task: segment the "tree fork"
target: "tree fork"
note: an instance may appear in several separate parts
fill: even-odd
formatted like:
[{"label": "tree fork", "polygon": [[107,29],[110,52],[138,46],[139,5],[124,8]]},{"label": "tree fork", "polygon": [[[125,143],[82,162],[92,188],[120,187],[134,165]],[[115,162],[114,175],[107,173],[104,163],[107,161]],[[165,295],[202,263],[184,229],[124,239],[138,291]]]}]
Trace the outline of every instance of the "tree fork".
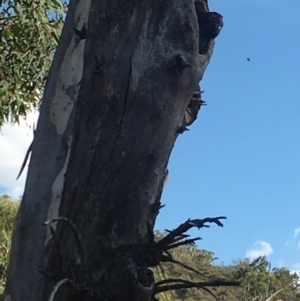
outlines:
[{"label": "tree fork", "polygon": [[[24,195],[15,228],[6,292],[6,300],[65,300],[137,300],[150,300],[154,289],[153,275],[148,268],[148,254],[153,242],[153,230],[168,160],[182,122],[184,113],[209,61],[213,45],[206,56],[198,55],[198,27],[194,4],[189,0],[167,2],[122,0],[110,1],[71,0],[66,22],[47,83],[36,134],[32,149],[32,156]],[[52,231],[40,224],[59,217],[66,219],[77,228],[80,243],[84,249],[84,263],[79,253],[74,236],[66,223],[52,224]],[[84,28],[84,39],[75,31]],[[43,276],[37,272],[38,265],[44,268]],[[55,230],[60,250],[52,237]]]}]

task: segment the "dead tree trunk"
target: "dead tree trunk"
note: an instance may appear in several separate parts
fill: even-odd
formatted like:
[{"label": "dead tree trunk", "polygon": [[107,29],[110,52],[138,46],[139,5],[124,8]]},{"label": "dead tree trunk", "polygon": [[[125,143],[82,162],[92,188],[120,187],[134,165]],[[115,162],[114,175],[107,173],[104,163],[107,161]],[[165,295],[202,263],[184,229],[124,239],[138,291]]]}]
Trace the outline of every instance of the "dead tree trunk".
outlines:
[{"label": "dead tree trunk", "polygon": [[[147,1],[119,0],[111,1],[71,0],[66,22],[47,83],[35,139],[25,192],[16,223],[6,289],[6,300],[28,301],[39,300],[107,300],[111,301],[130,300],[150,300],[153,292],[153,277],[148,267],[155,264],[155,255],[152,251],[154,222],[160,206],[159,202],[167,163],[189,101],[208,64],[210,55],[198,55],[198,29],[194,3],[190,0],[163,1],[159,0]],[[47,226],[41,226],[46,220],[50,221]]]}]

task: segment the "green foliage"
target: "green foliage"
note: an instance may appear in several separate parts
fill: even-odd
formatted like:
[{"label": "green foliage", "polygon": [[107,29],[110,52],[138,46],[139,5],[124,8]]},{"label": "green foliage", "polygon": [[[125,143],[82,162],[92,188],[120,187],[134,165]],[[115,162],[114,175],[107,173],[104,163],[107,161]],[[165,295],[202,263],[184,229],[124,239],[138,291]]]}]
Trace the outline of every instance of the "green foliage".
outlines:
[{"label": "green foliage", "polygon": [[0,196],[0,293],[2,293],[5,284],[6,276],[6,272],[8,264],[9,257],[11,244],[11,238],[13,230],[15,220],[18,208],[21,202],[12,200],[9,196],[5,195]]},{"label": "green foliage", "polygon": [[66,5],[60,0],[3,0],[0,4],[0,78],[1,82],[0,89],[0,127],[7,121],[14,122],[18,121],[19,117],[24,116],[34,107],[39,105],[45,82],[45,77],[50,66],[54,51],[56,49],[63,22],[63,18],[66,11]]},{"label": "green foliage", "polygon": [[298,286],[299,278],[296,273],[292,273],[285,268],[271,268],[271,264],[267,261],[266,257],[262,256],[251,262],[248,260],[242,260],[236,263],[233,274],[238,278],[242,280],[242,286],[239,292],[240,299],[247,301],[253,300],[262,301],[269,300],[267,301],[278,300],[295,300],[300,301],[300,298]]},{"label": "green foliage", "polygon": [[[219,301],[296,301],[300,301],[300,290],[298,289],[299,279],[296,273],[291,273],[287,268],[271,268],[271,264],[267,261],[266,257],[260,257],[250,263],[249,259],[239,260],[230,266],[214,265],[214,253],[200,249],[195,246],[181,246],[174,249],[170,252],[173,258],[200,272],[202,276],[194,273],[177,264],[166,263],[162,263],[161,266],[154,269],[154,273],[156,281],[160,281],[169,278],[179,278],[195,282],[202,281],[211,281],[216,279],[227,280],[237,280],[242,282],[241,287],[214,287],[210,289]],[[203,290],[194,288],[192,289],[182,289],[175,291],[162,293],[158,295],[158,299],[162,301],[171,301],[180,300],[191,301],[203,299],[210,301],[214,301],[213,297]],[[157,238],[161,239],[164,234],[157,232]]]}]

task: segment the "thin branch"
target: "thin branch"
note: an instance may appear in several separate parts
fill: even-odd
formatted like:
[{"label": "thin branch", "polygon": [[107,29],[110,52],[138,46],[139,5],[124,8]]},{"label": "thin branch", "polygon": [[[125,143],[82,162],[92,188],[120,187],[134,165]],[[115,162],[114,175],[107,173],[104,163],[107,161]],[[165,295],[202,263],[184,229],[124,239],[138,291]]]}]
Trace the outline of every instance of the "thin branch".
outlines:
[{"label": "thin branch", "polygon": [[[179,240],[184,239],[188,237],[190,237],[190,235],[186,234],[181,234],[183,235],[179,235],[176,239],[176,241]],[[172,233],[172,231],[166,229],[165,231],[169,233]]]},{"label": "thin branch", "polygon": [[230,281],[218,279],[212,281],[194,282],[187,280],[186,280],[179,278],[168,278],[170,279],[163,280],[155,283],[156,288],[157,287],[168,283],[174,283],[174,282],[187,284],[196,285],[195,287],[199,287],[206,286],[210,287],[225,286],[239,286],[241,282],[235,281]]},{"label": "thin branch", "polygon": [[278,294],[282,291],[286,289],[286,288],[290,286],[290,284],[278,290],[272,294],[271,293],[270,297],[265,300],[266,301],[270,301]]},{"label": "thin branch", "polygon": [[163,204],[159,206],[159,210],[165,207],[167,205]]},{"label": "thin branch", "polygon": [[[177,243],[175,242],[179,242],[186,238],[190,236],[191,235],[183,234],[181,235],[180,235],[174,238],[172,242],[172,244]],[[170,233],[173,231],[165,230],[166,231]]]},{"label": "thin branch", "polygon": [[189,245],[194,244],[195,241],[203,239],[199,237],[197,237],[197,238],[189,239],[182,241],[181,241],[177,243],[173,243],[169,245],[166,249],[167,250],[168,250],[181,246],[185,245]]},{"label": "thin branch", "polygon": [[32,150],[33,142],[34,141],[32,141],[25,155],[25,157],[22,163],[22,165],[18,174],[16,180],[18,180],[22,174],[28,160],[30,154]]},{"label": "thin branch", "polygon": [[45,277],[49,278],[50,279],[54,279],[55,273],[56,272],[51,272],[51,273],[47,271],[44,267],[38,266],[37,269],[39,273]]},{"label": "thin branch", "polygon": [[205,287],[203,287],[199,288],[205,291],[211,295],[216,301],[217,299],[217,298],[213,293],[212,291]]},{"label": "thin branch", "polygon": [[168,262],[177,264],[188,270],[197,274],[203,277],[207,277],[205,275],[194,269],[176,260],[169,256],[163,255],[161,256],[164,256],[161,261],[164,262]]},{"label": "thin branch", "polygon": [[[199,288],[203,289],[207,291],[207,287],[226,286],[239,286],[241,282],[231,281],[217,280],[206,282],[193,282],[181,279],[169,279],[161,281],[160,281],[155,284],[155,289],[154,294],[157,294],[165,291],[172,290],[182,289],[193,288]],[[175,283],[173,284],[168,284],[170,283]]]},{"label": "thin branch", "polygon": [[[162,267],[160,263],[159,265],[158,265],[165,280],[167,280],[166,276]],[[173,301],[175,300],[175,298],[173,293],[171,290],[171,294]]]},{"label": "thin branch", "polygon": [[210,227],[205,223],[214,223],[222,227],[223,225],[220,220],[222,219],[226,219],[226,217],[222,216],[220,217],[211,218],[197,219],[191,220],[189,219],[185,222],[172,231],[158,242],[157,243],[157,247],[158,251],[162,252],[168,248],[168,246],[175,242],[178,236],[182,235],[185,232],[194,227],[196,227],[199,229],[203,227]]},{"label": "thin branch", "polygon": [[52,219],[45,222],[44,221],[44,225],[48,225],[51,223],[61,221],[65,222],[71,229],[74,235],[75,240],[78,248],[79,250],[81,262],[82,264],[85,260],[85,256],[83,247],[81,243],[81,239],[78,231],[76,227],[68,218],[64,217],[59,217]]},{"label": "thin branch", "polygon": [[70,280],[72,279],[64,278],[66,279],[62,279],[56,283],[51,293],[48,301],[53,301],[56,294],[58,290],[63,284],[68,283],[72,284],[75,287],[76,286],[74,282],[74,281]]}]

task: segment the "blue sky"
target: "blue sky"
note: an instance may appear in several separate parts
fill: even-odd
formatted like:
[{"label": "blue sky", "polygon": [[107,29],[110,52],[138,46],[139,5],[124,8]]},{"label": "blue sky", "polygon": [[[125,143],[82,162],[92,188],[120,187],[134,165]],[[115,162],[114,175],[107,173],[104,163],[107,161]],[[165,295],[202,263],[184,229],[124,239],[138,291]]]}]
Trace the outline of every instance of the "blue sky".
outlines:
[{"label": "blue sky", "polygon": [[300,249],[297,245],[300,238],[299,234],[294,238],[294,230],[300,227],[300,29],[299,25],[300,1],[252,0],[210,0],[210,10],[219,12],[223,15],[225,25],[216,42],[215,52],[200,87],[204,90],[203,98],[208,104],[201,109],[197,122],[177,140],[169,165],[170,178],[161,202],[166,204],[158,218],[157,229],[172,229],[189,217],[194,218],[223,215],[228,216],[224,228],[213,226],[209,229],[190,232],[204,239],[197,244],[214,252],[219,259],[226,264],[237,258],[244,258],[247,252],[257,249],[263,254],[268,254],[273,266],[285,265],[292,269],[299,269]]},{"label": "blue sky", "polygon": [[[300,228],[300,121],[300,29],[299,25],[300,1],[254,0],[210,0],[210,9],[221,13],[224,17],[224,27],[217,41],[214,54],[201,84],[207,106],[202,108],[197,121],[177,141],[169,163],[170,177],[161,202],[166,204],[158,218],[156,228],[161,230],[174,228],[188,218],[199,218],[222,215],[228,216],[223,229],[213,225],[208,229],[191,231],[191,235],[200,236],[204,239],[198,243],[199,247],[213,251],[222,263],[229,264],[235,259],[267,254],[273,266],[286,266],[291,269],[300,270],[300,250],[299,246],[300,234],[296,229]],[[17,183],[15,179],[32,136],[31,130],[27,128],[22,130],[5,126],[0,137],[0,193],[9,193],[15,197],[21,194],[26,176],[25,173]],[[28,124],[32,125],[31,118]]]}]

